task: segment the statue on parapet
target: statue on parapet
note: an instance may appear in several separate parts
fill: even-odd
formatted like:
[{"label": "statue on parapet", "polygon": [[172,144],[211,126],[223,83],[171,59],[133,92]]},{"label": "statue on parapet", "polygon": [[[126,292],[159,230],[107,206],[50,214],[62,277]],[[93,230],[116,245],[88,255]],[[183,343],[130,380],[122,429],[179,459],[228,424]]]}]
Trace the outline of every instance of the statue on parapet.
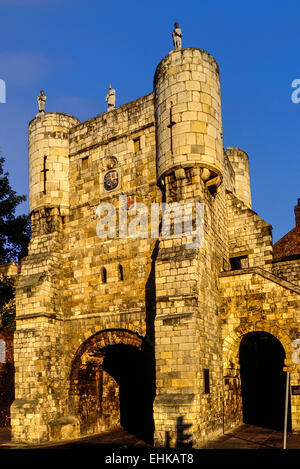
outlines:
[{"label": "statue on parapet", "polygon": [[39,96],[37,96],[37,100],[38,104],[39,113],[45,113],[45,106],[47,97],[46,96],[44,90],[41,90]]},{"label": "statue on parapet", "polygon": [[107,95],[105,99],[107,103],[108,106],[107,111],[110,111],[114,109],[115,107],[116,97],[116,93],[115,89],[113,89],[111,84],[109,84],[109,89]]},{"label": "statue on parapet", "polygon": [[182,32],[177,21],[174,24],[174,29],[172,33],[173,42],[175,50],[176,49],[181,49],[182,45]]}]

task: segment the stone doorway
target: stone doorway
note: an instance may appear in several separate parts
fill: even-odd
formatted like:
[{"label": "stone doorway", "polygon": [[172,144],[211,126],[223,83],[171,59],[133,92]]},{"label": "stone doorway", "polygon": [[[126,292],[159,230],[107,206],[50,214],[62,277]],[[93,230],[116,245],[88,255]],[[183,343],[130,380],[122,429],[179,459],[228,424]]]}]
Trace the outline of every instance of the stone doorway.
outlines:
[{"label": "stone doorway", "polygon": [[155,395],[155,383],[153,351],[151,346],[145,345],[143,339],[127,331],[102,331],[86,341],[77,353],[72,366],[70,389],[70,413],[79,420],[80,428],[80,434],[84,435],[108,431],[120,427],[147,442],[152,443],[154,430],[153,411],[153,402]]},{"label": "stone doorway", "polygon": [[[283,370],[285,356],[285,352],[283,347],[279,340],[272,335],[266,332],[252,332],[245,335],[242,340],[240,345],[239,354],[241,381],[243,412],[243,422],[248,424],[276,430],[283,431],[284,423],[285,393],[286,381],[286,374]],[[290,395],[289,397],[288,424],[288,431],[291,431],[291,412]]]}]

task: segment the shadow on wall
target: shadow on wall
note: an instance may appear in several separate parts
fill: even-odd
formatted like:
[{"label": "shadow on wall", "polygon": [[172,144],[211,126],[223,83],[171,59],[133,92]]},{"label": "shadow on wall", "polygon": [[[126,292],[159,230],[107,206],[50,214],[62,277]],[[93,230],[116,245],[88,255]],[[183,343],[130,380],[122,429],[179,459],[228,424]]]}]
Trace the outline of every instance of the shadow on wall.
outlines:
[{"label": "shadow on wall", "polygon": [[[188,430],[192,425],[193,424],[186,424],[182,422],[184,422],[184,418],[183,416],[179,416],[178,418],[177,416],[176,429],[176,448],[191,448],[193,444],[191,440],[192,436],[192,434],[190,433],[186,433]],[[165,446],[166,448],[170,448],[171,438],[170,433],[167,431],[165,434]]]}]

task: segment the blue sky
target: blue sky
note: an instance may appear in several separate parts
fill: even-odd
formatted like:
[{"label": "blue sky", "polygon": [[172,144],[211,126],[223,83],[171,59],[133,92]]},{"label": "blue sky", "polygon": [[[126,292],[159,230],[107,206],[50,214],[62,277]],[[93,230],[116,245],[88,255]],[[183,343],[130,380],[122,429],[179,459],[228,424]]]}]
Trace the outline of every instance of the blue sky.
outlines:
[{"label": "blue sky", "polygon": [[[0,104],[0,143],[13,188],[19,193],[28,193],[27,140],[27,125],[37,112],[36,95],[44,88],[47,95],[47,110],[73,114],[82,121],[106,110],[105,96],[110,82],[117,91],[117,106],[152,92],[154,71],[159,62],[172,48],[171,34],[174,21],[178,21],[183,31],[183,47],[199,47],[211,53],[219,63],[221,75],[224,146],[237,146],[249,153],[253,209],[273,225],[274,242],[295,226],[293,208],[300,196],[300,106],[291,102],[292,80],[300,78],[299,55],[300,33],[299,23],[300,13],[300,0],[284,1],[254,0],[247,2],[231,0],[165,1],[75,0],[0,0],[0,78],[5,80],[7,88],[7,104]],[[21,210],[27,211],[26,203]]]}]

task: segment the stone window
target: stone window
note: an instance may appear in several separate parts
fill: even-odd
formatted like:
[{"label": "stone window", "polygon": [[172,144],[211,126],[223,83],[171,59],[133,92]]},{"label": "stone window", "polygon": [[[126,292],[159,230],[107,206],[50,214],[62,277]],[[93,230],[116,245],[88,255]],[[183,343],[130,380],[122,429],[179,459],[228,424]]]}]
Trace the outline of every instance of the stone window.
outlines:
[{"label": "stone window", "polygon": [[209,394],[210,392],[210,382],[209,373],[209,369],[205,369],[203,370],[204,384],[204,394]]},{"label": "stone window", "polygon": [[103,267],[101,273],[102,284],[103,283],[107,283],[107,271],[105,267]]},{"label": "stone window", "polygon": [[86,170],[88,167],[88,162],[89,158],[88,156],[83,158],[82,159],[82,170]]},{"label": "stone window", "polygon": [[241,256],[230,258],[230,262],[231,270],[238,270],[246,268],[250,267],[249,266],[249,260],[247,255],[245,256]]},{"label": "stone window", "polygon": [[140,137],[136,137],[138,138],[133,139],[134,147],[134,151],[136,154],[136,152],[140,151],[141,148]]},{"label": "stone window", "polygon": [[4,341],[0,339],[0,363],[6,363],[6,345]]},{"label": "stone window", "polygon": [[122,281],[124,280],[124,277],[123,268],[121,264],[119,264],[118,268],[118,272],[119,280]]}]

